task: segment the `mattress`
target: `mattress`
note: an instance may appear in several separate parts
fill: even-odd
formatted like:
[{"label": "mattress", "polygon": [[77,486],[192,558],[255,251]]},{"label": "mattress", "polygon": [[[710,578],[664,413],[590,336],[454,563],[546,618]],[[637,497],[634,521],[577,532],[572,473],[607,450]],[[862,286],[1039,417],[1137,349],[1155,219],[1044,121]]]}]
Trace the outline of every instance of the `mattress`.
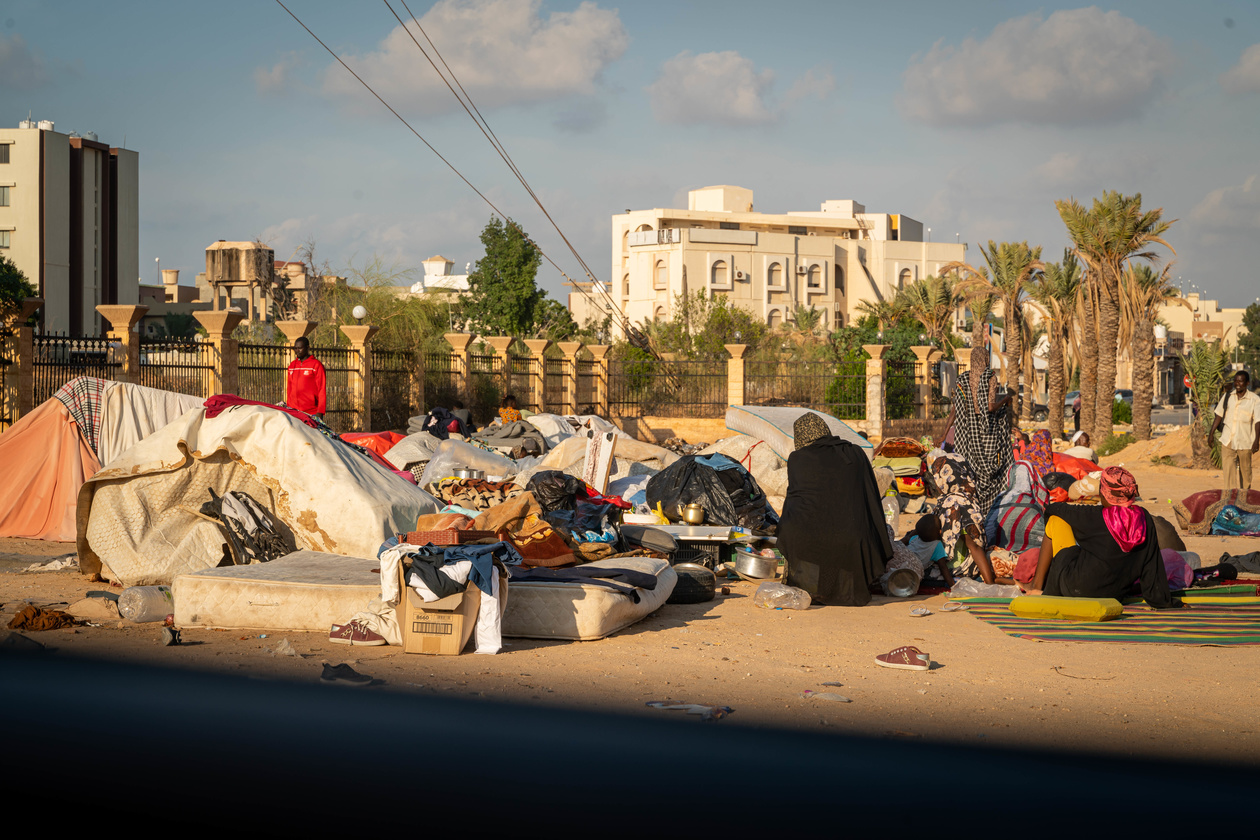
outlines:
[{"label": "mattress", "polygon": [[502,625],[502,635],[508,637],[575,640],[593,640],[603,638],[636,623],[663,605],[673,591],[678,577],[666,560],[640,557],[626,557],[597,561],[588,565],[595,567],[622,568],[653,574],[659,579],[653,591],[640,590],[638,603],[628,596],[601,586],[584,583],[513,582]]},{"label": "mattress", "polygon": [[870,460],[873,456],[873,445],[844,422],[823,412],[801,407],[745,406],[729,406],[725,417],[728,430],[748,435],[763,441],[785,461],[795,449],[793,425],[800,416],[811,411],[821,417],[834,435],[861,447]]},{"label": "mattress", "polygon": [[264,564],[212,568],[176,577],[173,586],[176,625],[182,627],[327,632],[332,624],[344,622],[380,595],[379,561],[301,550]]}]

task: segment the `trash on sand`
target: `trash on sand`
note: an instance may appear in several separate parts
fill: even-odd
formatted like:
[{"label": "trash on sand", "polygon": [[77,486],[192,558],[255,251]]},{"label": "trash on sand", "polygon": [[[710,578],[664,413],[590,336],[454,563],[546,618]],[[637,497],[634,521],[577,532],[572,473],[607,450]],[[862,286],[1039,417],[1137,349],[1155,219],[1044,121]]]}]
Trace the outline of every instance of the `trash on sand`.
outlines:
[{"label": "trash on sand", "polygon": [[835,702],[850,703],[851,699],[837,693],[829,692],[815,692],[808,689],[800,693],[803,698],[811,700],[822,700]]},{"label": "trash on sand", "polygon": [[28,605],[20,611],[9,621],[8,628],[16,630],[42,631],[73,627],[77,622],[72,616],[64,612]]},{"label": "trash on sand", "polygon": [[839,682],[825,682],[821,684],[826,687],[841,687],[843,684]]},{"label": "trash on sand", "polygon": [[180,631],[170,626],[162,626],[160,638],[163,646],[177,646],[181,644]]},{"label": "trash on sand", "polygon": [[281,640],[274,650],[273,655],[280,655],[291,656],[300,658],[300,654],[292,645],[287,638]]},{"label": "trash on sand", "polygon": [[118,609],[122,616],[133,622],[139,623],[163,621],[166,616],[172,612],[173,600],[170,587],[159,584],[159,586],[133,586],[124,590],[118,598]]},{"label": "trash on sand", "polygon": [[969,609],[968,605],[955,601],[950,601],[942,606],[941,611],[944,612],[965,611]]},{"label": "trash on sand", "polygon": [[733,708],[725,706],[712,706],[700,704],[676,704],[665,701],[650,701],[645,704],[649,707],[664,710],[684,711],[687,715],[699,715],[703,721],[719,720],[733,712]]},{"label": "trash on sand", "polygon": [[920,617],[931,615],[933,613],[930,609],[919,607],[910,610],[910,615]]},{"label": "trash on sand", "polygon": [[78,619],[89,620],[119,620],[121,616],[115,599],[104,597],[88,597],[74,603],[67,607],[66,612]]},{"label": "trash on sand", "polygon": [[754,595],[754,606],[770,609],[808,610],[811,602],[811,596],[804,590],[775,582],[766,582],[759,585]]},{"label": "trash on sand", "polygon": [[65,557],[58,558],[46,563],[36,563],[23,569],[24,572],[42,572],[78,569],[78,559],[76,555],[69,555]]},{"label": "trash on sand", "polygon": [[347,664],[341,664],[334,666],[324,662],[320,679],[322,683],[344,685],[354,687],[360,687],[372,683],[372,677],[357,672]]}]

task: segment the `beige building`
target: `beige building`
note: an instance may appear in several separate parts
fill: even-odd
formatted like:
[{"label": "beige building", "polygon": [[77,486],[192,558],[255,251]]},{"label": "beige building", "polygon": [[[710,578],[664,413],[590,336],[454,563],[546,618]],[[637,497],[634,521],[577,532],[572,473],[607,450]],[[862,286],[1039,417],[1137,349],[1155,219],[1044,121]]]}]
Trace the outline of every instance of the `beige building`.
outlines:
[{"label": "beige building", "polygon": [[1244,330],[1242,324],[1245,308],[1221,308],[1217,300],[1205,299],[1196,292],[1192,292],[1184,297],[1193,309],[1178,304],[1161,306],[1158,318],[1167,325],[1169,330],[1180,333],[1184,336],[1187,343],[1197,340],[1221,340],[1223,348],[1231,348],[1237,344],[1240,332]]},{"label": "beige building", "polygon": [[0,252],[16,263],[45,300],[41,318],[44,331],[97,336],[103,327],[95,307],[100,304],[137,304],[139,291],[138,223],[138,153],[100,143],[95,134],[64,134],[56,132],[54,122],[23,120],[16,129],[0,128]]},{"label": "beige building", "polygon": [[713,186],[689,192],[688,209],[657,209],[632,211],[612,217],[612,281],[606,297],[595,284],[586,283],[570,294],[570,309],[579,324],[601,318],[617,307],[633,322],[669,318],[676,295],[699,292],[715,297],[725,297],[775,327],[791,319],[795,306],[820,308],[823,324],[829,329],[850,324],[860,301],[891,299],[899,289],[919,278],[939,273],[940,266],[965,256],[964,244],[924,242],[924,225],[904,215],[867,213],[864,206],[851,200],[824,201],[820,210],[769,214],[753,212],[753,191],[735,186]]}]

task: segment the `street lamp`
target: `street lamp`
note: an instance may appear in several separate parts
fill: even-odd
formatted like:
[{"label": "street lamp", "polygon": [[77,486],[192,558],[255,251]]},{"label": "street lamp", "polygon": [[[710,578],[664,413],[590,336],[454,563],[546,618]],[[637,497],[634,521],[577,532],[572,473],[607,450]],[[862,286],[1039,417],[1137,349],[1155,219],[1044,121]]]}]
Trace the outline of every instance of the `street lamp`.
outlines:
[{"label": "street lamp", "polygon": [[161,284],[162,280],[160,265],[160,257],[155,257],[155,262],[157,266],[158,276],[158,283]]},{"label": "street lamp", "polygon": [[929,242],[929,244],[931,240],[930,236],[931,232],[931,227],[926,227],[927,233],[927,242]]},{"label": "street lamp", "polygon": [[367,317],[368,313],[365,307],[361,305],[356,305],[352,310],[352,315],[356,320],[357,322],[361,324],[362,320]]}]

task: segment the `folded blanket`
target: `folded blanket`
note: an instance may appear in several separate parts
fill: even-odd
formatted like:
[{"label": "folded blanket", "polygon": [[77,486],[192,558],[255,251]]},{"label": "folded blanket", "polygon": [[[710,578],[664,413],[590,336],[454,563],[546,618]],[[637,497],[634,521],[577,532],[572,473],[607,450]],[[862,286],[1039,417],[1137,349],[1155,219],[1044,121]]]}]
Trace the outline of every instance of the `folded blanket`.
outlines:
[{"label": "folded blanket", "polygon": [[520,487],[510,482],[493,482],[481,479],[462,479],[450,478],[441,480],[431,488],[432,494],[446,504],[476,511],[485,511],[513,498],[523,492]]},{"label": "folded blanket", "polygon": [[529,423],[522,420],[498,426],[490,427],[472,438],[500,451],[520,452],[522,455],[537,456],[544,454],[548,449],[547,441],[539,430]]},{"label": "folded blanket", "polygon": [[1215,518],[1226,505],[1233,505],[1246,513],[1260,513],[1260,491],[1252,490],[1232,490],[1228,491],[1214,490],[1206,490],[1192,495],[1174,504],[1178,527],[1184,532],[1196,535],[1207,535]]}]

